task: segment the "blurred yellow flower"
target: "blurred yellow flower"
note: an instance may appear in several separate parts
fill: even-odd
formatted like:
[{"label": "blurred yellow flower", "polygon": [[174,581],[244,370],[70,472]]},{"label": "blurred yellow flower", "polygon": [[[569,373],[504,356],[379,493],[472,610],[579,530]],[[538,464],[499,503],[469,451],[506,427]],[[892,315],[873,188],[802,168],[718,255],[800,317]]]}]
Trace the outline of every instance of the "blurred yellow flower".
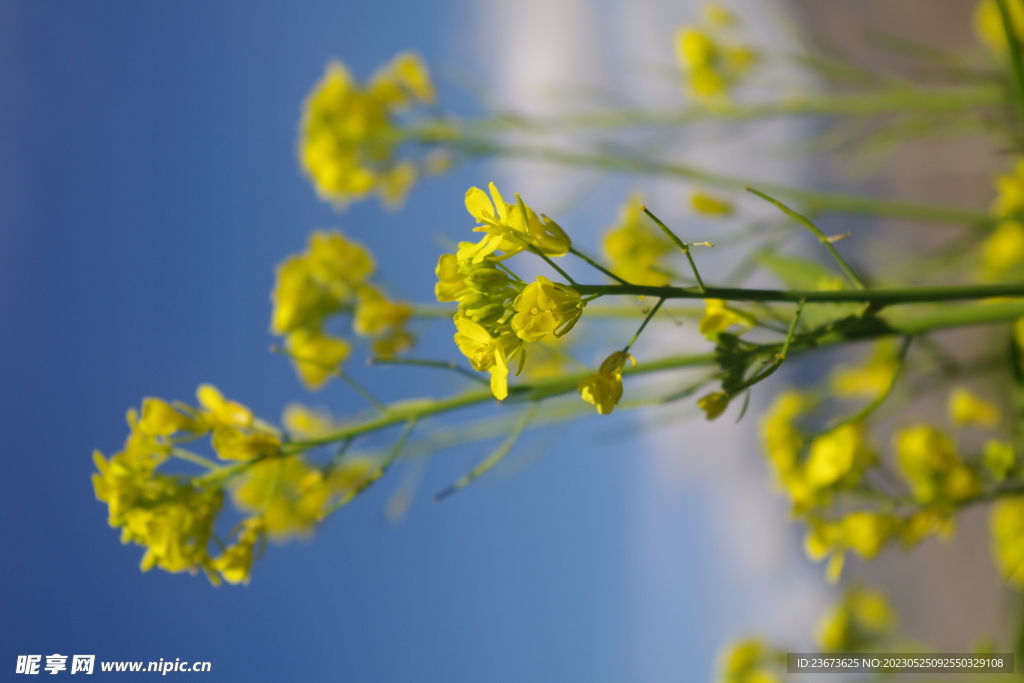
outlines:
[{"label": "blurred yellow flower", "polygon": [[950,392],[948,400],[948,411],[951,421],[958,427],[974,426],[989,427],[994,427],[998,425],[1001,419],[1001,413],[997,405],[976,396],[964,387],[957,387]]}]

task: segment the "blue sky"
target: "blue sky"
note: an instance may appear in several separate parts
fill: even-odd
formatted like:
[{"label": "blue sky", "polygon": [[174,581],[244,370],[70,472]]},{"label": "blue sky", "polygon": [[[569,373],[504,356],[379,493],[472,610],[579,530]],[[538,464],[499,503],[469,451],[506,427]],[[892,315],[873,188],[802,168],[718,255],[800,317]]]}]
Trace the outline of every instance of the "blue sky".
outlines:
[{"label": "blue sky", "polygon": [[[468,54],[458,30],[461,6],[451,3],[95,2],[0,2],[0,428],[6,486],[0,500],[0,670],[21,654],[96,654],[99,660],[191,659],[214,663],[206,680],[621,681],[651,670],[650,680],[704,680],[740,606],[725,615],[713,599],[725,591],[715,557],[716,534],[704,493],[691,487],[654,510],[641,446],[609,439],[605,427],[546,432],[549,455],[512,477],[481,482],[438,506],[420,499],[403,525],[389,526],[381,513],[394,478],[328,521],[312,541],[270,548],[247,588],[211,588],[204,578],[137,570],[140,548],[120,545],[89,485],[91,450],[116,451],[125,436],[124,411],[148,395],[190,400],[199,382],[211,382],[272,420],[287,401],[307,398],[284,359],[268,353],[269,292],[276,262],[302,248],[311,228],[339,226],[374,250],[392,291],[416,300],[430,300],[439,233],[457,237],[469,226],[461,201],[466,187],[491,180],[487,167],[467,168],[417,187],[403,213],[389,214],[367,201],[340,215],[319,201],[296,167],[294,145],[300,103],[330,57],[344,59],[360,79],[401,49],[418,48],[431,64],[444,64]],[[388,399],[454,387],[426,371],[352,369]],[[667,508],[675,522],[650,536],[674,562],[650,569],[638,549],[637,526],[660,518]],[[426,476],[428,493],[455,479],[482,454],[467,448],[439,459]],[[364,407],[345,387],[333,387],[312,400],[345,415]],[[446,329],[428,331],[424,355],[452,353]],[[639,584],[644,576],[658,573],[669,596]],[[447,103],[465,107],[469,99],[449,86],[442,91]],[[664,667],[638,667],[651,653]]]},{"label": "blue sky", "polygon": [[[430,183],[415,193],[404,214],[388,215],[369,202],[339,216],[317,200],[296,167],[293,149],[300,102],[330,57],[343,58],[360,78],[401,49],[416,47],[434,62],[440,57],[452,6],[402,2],[352,3],[57,3],[0,3],[0,417],[7,488],[0,500],[1,667],[13,666],[16,654],[96,654],[99,659],[198,658],[214,662],[209,680],[511,680],[621,679],[628,665],[615,641],[625,636],[627,608],[620,584],[630,561],[623,550],[631,479],[624,458],[602,451],[584,468],[567,457],[553,457],[509,481],[479,486],[437,507],[418,502],[406,524],[392,529],[380,514],[388,491],[382,487],[325,525],[314,541],[269,550],[249,587],[213,589],[202,577],[138,572],[139,548],[120,545],[89,485],[91,450],[115,451],[125,435],[123,412],[147,394],[189,400],[199,382],[210,381],[270,418],[303,393],[284,360],[268,353],[268,294],[276,261],[301,248],[311,228],[340,226],[376,251],[390,285],[415,299],[432,288],[436,235],[465,225],[461,196],[476,170]],[[422,391],[428,375],[390,371],[375,386],[393,397]],[[317,398],[342,414],[362,407],[341,388]],[[479,455],[467,452],[434,477],[446,482]]]}]

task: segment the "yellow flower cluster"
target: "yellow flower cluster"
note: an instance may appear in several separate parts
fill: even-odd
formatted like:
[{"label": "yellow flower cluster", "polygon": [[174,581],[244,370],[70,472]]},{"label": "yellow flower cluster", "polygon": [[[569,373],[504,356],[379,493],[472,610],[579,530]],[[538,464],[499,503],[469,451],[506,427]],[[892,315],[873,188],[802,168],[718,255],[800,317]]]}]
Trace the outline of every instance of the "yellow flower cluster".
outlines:
[{"label": "yellow flower cluster", "polygon": [[976,472],[963,461],[952,438],[937,428],[924,424],[899,429],[894,435],[893,442],[897,462],[901,472],[910,486],[912,494],[916,501],[923,504],[961,501],[978,493],[980,483]]},{"label": "yellow flower cluster", "polygon": [[405,326],[413,310],[409,304],[391,301],[375,286],[366,282],[376,269],[373,257],[363,246],[336,231],[317,231],[311,234],[306,252],[288,257],[277,269],[275,286],[271,296],[273,307],[271,329],[273,333],[285,336],[285,351],[290,356],[303,383],[311,389],[321,388],[337,373],[352,351],[348,341],[327,331],[327,322],[336,315],[352,312],[354,333],[374,339],[371,348],[375,355],[385,357],[404,352],[412,346],[414,339]]},{"label": "yellow flower cluster", "polygon": [[758,59],[757,53],[749,47],[737,43],[730,34],[735,21],[731,14],[723,7],[716,5],[709,11],[705,11],[705,16],[701,26],[682,25],[676,32],[675,45],[677,59],[685,75],[687,92],[696,100],[706,104],[716,104],[727,100],[729,89],[744,76]]},{"label": "yellow flower cluster", "polygon": [[92,478],[96,497],[108,505],[110,526],[122,529],[122,543],[133,542],[146,548],[140,566],[145,571],[155,566],[173,572],[203,570],[214,584],[223,579],[235,584],[247,579],[252,547],[262,532],[263,524],[258,518],[246,521],[236,543],[225,548],[219,557],[211,557],[208,552],[215,522],[224,500],[220,487],[203,485],[201,477],[194,479],[160,473],[158,467],[178,452],[179,444],[210,434],[213,448],[219,458],[226,461],[246,461],[275,458],[282,443],[277,432],[255,418],[247,407],[226,399],[214,386],[202,385],[197,392],[198,407],[151,398],[144,399],[141,411],[129,410],[127,416],[130,432],[123,450],[106,459],[100,452],[93,453],[97,471]]},{"label": "yellow flower cluster", "polygon": [[859,398],[876,398],[888,389],[898,368],[898,348],[892,340],[881,340],[874,345],[872,352],[866,361],[856,366],[838,366],[830,373],[830,389],[835,396],[846,399]]},{"label": "yellow flower cluster", "polygon": [[[1018,159],[1012,174],[1000,174],[996,179],[997,195],[991,207],[992,216],[1000,220],[993,231],[982,244],[981,253],[981,275],[990,278],[999,278],[1024,263],[1024,226],[1017,217],[1024,213],[1024,159]],[[1020,8],[1024,14],[1024,0],[1017,0],[1013,5]],[[1020,25],[1024,27],[1024,15]]]},{"label": "yellow flower cluster", "polygon": [[565,256],[571,247],[571,241],[557,223],[535,212],[516,195],[517,204],[507,204],[495,185],[490,183],[490,197],[478,188],[471,188],[466,195],[466,208],[479,224],[474,230],[485,233],[479,243],[461,242],[457,253],[441,255],[436,270],[438,280],[434,291],[440,302],[458,301],[459,307],[454,319],[457,331],[454,340],[475,370],[490,372],[492,393],[501,401],[508,395],[508,375],[511,360],[517,362],[516,374],[522,371],[526,358],[526,344],[543,340],[550,334],[558,338],[568,332],[580,318],[584,304],[578,292],[568,285],[553,282],[542,276],[526,285],[501,262],[525,249],[534,250],[548,257]]},{"label": "yellow flower cluster", "polygon": [[1017,497],[998,501],[993,507],[990,519],[990,530],[993,552],[997,567],[1004,578],[1010,585],[1018,589],[1024,588],[1024,498]]},{"label": "yellow flower cluster", "polygon": [[418,177],[417,164],[411,159],[396,160],[396,153],[404,134],[395,117],[415,105],[429,104],[435,101],[435,92],[426,66],[417,55],[406,52],[398,55],[376,72],[365,86],[357,83],[343,64],[335,61],[328,64],[325,74],[305,101],[300,129],[299,154],[302,166],[309,175],[320,197],[343,206],[374,191],[389,205],[399,205]]},{"label": "yellow flower cluster", "polygon": [[853,652],[864,651],[878,644],[879,640],[891,634],[896,622],[896,617],[885,596],[878,591],[861,587],[855,587],[846,591],[842,598],[823,618],[819,624],[817,638],[819,647],[825,652]]},{"label": "yellow flower cluster", "polygon": [[235,504],[241,511],[259,514],[264,523],[265,532],[271,539],[282,540],[296,536],[307,536],[338,501],[367,483],[377,471],[378,464],[371,458],[362,456],[348,456],[338,465],[325,470],[314,466],[297,456],[260,461],[248,468],[232,491],[232,497]]},{"label": "yellow flower cluster", "polygon": [[779,678],[775,671],[778,661],[777,653],[772,652],[762,640],[757,638],[744,638],[733,643],[720,655],[720,673],[718,679],[721,683],[778,683]]},{"label": "yellow flower cluster", "polygon": [[603,243],[603,249],[611,264],[611,271],[631,284],[650,286],[666,286],[670,281],[668,272],[660,263],[662,258],[675,249],[671,242],[647,220],[641,209],[644,200],[642,194],[634,192],[620,211],[618,223],[606,233]]},{"label": "yellow flower cluster", "polygon": [[862,424],[845,424],[818,436],[811,441],[805,457],[801,458],[806,440],[795,422],[810,406],[810,401],[800,392],[790,390],[780,393],[762,418],[760,427],[762,443],[777,480],[791,499],[796,514],[804,514],[815,507],[827,504],[834,492],[854,486],[859,483],[864,473],[877,459],[877,455],[867,442]]},{"label": "yellow flower cluster", "polygon": [[872,559],[877,556],[889,541],[901,531],[901,520],[893,515],[869,510],[863,510],[849,513],[837,521],[822,520],[815,517],[809,518],[809,531],[805,539],[805,551],[812,560],[817,561],[827,559],[826,576],[831,583],[837,582],[843,569],[846,551],[851,550],[864,559]]}]

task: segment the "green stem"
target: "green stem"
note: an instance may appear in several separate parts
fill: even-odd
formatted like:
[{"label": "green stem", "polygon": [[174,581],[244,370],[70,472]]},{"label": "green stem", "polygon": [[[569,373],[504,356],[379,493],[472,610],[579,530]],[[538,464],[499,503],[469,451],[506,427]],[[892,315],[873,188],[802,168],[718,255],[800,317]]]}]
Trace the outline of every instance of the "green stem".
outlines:
[{"label": "green stem", "polygon": [[400,454],[419,419],[418,417],[412,417],[406,420],[405,426],[398,439],[381,462],[377,470],[344,495],[339,500],[320,515],[321,520],[347,504],[384,475]]},{"label": "green stem", "polygon": [[765,200],[779,208],[783,213],[804,226],[818,238],[819,242],[823,244],[840,267],[857,289],[867,289],[863,283],[839,254],[828,237],[811,221],[776,199],[754,188],[748,186],[744,190]]},{"label": "green stem", "polygon": [[439,502],[470,484],[499,463],[511,450],[526,427],[536,413],[541,402],[535,401],[523,413],[502,444],[469,472],[453,484],[434,495],[434,502]]},{"label": "green stem", "polygon": [[833,432],[846,425],[860,422],[869,416],[883,404],[888,398],[894,389],[903,370],[906,355],[912,341],[912,337],[908,335],[904,339],[897,356],[897,363],[889,383],[883,392],[855,413],[819,433],[812,438]]},{"label": "green stem", "polygon": [[187,450],[179,448],[172,448],[171,455],[178,458],[201,466],[213,472],[222,469],[222,466],[217,463],[197,454]]},{"label": "green stem", "polygon": [[688,245],[681,240],[672,230],[645,206],[641,210],[656,223],[661,229],[683,252],[688,260],[698,286],[701,291],[705,291],[705,287],[691,254]]},{"label": "green stem", "polygon": [[[288,442],[282,446],[282,456],[302,452],[375,431],[416,418],[420,419],[493,402],[494,396],[487,388],[447,398],[390,404],[387,413],[344,426],[323,436],[313,439]],[[863,340],[899,335],[914,335],[947,328],[1012,321],[1024,315],[1024,302],[1006,302],[992,305],[948,308],[925,316],[910,317],[893,313],[884,318],[888,325],[867,330],[858,340]],[[555,396],[576,391],[580,381],[591,373],[587,370],[511,386],[508,403],[517,398],[526,401]],[[642,363],[635,367],[624,367],[623,375],[638,375],[714,364],[715,353],[672,356]],[[803,345],[795,338],[793,353],[846,343],[851,341],[838,335],[831,335]],[[243,470],[252,463],[240,463],[201,478],[203,484],[214,478],[218,481]]]},{"label": "green stem", "polygon": [[337,376],[341,379],[372,405],[377,410],[382,413],[387,412],[387,406],[380,401],[370,392],[339,368]]},{"label": "green stem", "polygon": [[795,312],[791,320],[783,346],[778,355],[780,361],[785,361],[791,343],[794,337],[797,326],[806,301],[802,299],[798,304]]},{"label": "green stem", "polygon": [[1005,0],[996,0],[1007,42],[1009,57],[1015,85],[1018,115],[1024,115],[1024,74],[1024,60],[1019,39],[1013,23],[1012,17]]},{"label": "green stem", "polygon": [[569,274],[561,268],[549,257],[539,249],[531,247],[531,251],[542,258],[546,262],[563,277],[566,279],[568,284],[574,286],[577,284]]},{"label": "green stem", "polygon": [[772,194],[801,202],[814,211],[868,215],[921,221],[988,226],[994,222],[986,212],[950,207],[904,203],[873,198],[814,191],[710,172],[690,166],[635,157],[603,153],[584,153],[543,147],[517,146],[503,146],[488,141],[463,139],[457,142],[467,153],[479,155],[498,155],[539,160],[571,166],[654,175],[663,175],[737,191],[747,186],[755,185]]},{"label": "green stem", "polygon": [[626,345],[623,350],[623,353],[627,353],[631,347],[637,340],[647,325],[661,307],[665,300],[664,298],[661,298],[652,308],[630,341]]},{"label": "green stem", "polygon": [[[613,129],[646,126],[674,126],[705,121],[743,121],[777,117],[804,116],[863,116],[891,113],[905,113],[909,110],[928,112],[956,111],[1002,103],[1002,94],[997,87],[964,87],[925,90],[915,87],[884,90],[880,92],[824,95],[817,94],[771,102],[735,105],[725,108],[698,107],[662,110],[623,110],[573,114],[543,118],[516,117],[516,126],[521,129],[525,127],[545,132],[560,128],[598,128]],[[507,119],[467,121],[463,129],[470,134],[480,134],[508,128]]]},{"label": "green stem", "polygon": [[570,247],[570,252],[604,274],[622,284],[629,284],[627,281],[616,275],[573,247]]},{"label": "green stem", "polygon": [[575,289],[582,295],[603,291],[605,295],[649,296],[670,299],[696,299],[713,298],[735,301],[755,301],[798,302],[802,299],[809,303],[839,303],[862,302],[882,306],[898,304],[982,299],[996,297],[1015,297],[1024,296],[1024,282],[999,283],[917,287],[845,291],[829,291],[777,290],[707,287],[702,292],[696,288],[661,287],[638,285],[574,285]]}]

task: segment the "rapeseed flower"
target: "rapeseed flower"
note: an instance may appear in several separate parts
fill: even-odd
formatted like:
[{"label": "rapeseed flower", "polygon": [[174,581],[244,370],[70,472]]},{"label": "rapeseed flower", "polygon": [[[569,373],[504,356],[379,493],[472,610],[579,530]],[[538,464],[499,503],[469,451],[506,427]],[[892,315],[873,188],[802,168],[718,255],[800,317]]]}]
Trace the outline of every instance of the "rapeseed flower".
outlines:
[{"label": "rapeseed flower", "polygon": [[1007,219],[999,222],[993,231],[983,242],[981,248],[981,274],[991,277],[998,277],[1024,262],[1024,226],[1017,220]]},{"label": "rapeseed flower", "polygon": [[1016,589],[1024,588],[1024,498],[1014,497],[999,500],[993,505],[990,518],[990,529],[992,548],[997,567],[1004,579]]},{"label": "rapeseed flower", "polygon": [[719,6],[705,12],[704,27],[686,25],[677,29],[675,36],[675,49],[677,61],[684,73],[686,88],[691,96],[697,101],[707,105],[713,105],[728,101],[728,92],[746,73],[758,58],[757,53],[749,47],[737,44],[730,38],[727,29],[735,23],[731,13]]},{"label": "rapeseed flower", "polygon": [[756,321],[751,315],[729,307],[723,299],[705,299],[705,314],[700,323],[698,329],[700,333],[710,340],[715,341],[720,333],[724,332],[734,326],[739,326],[743,332],[753,327]]},{"label": "rapeseed flower", "polygon": [[840,398],[875,398],[887,391],[899,366],[899,357],[896,344],[890,340],[883,340],[876,343],[866,361],[856,366],[837,366],[830,374],[830,388],[833,394]]},{"label": "rapeseed flower", "polygon": [[583,400],[594,405],[600,415],[609,415],[621,399],[623,393],[622,372],[627,362],[631,362],[635,368],[636,362],[634,357],[625,351],[616,351],[607,357],[602,363],[597,373],[589,375],[582,380],[579,385],[579,392]]},{"label": "rapeseed flower", "polygon": [[909,483],[915,499],[921,503],[929,503],[938,500],[959,501],[974,495],[978,487],[977,479],[972,470],[962,462],[953,440],[942,431],[928,425],[918,425],[898,430],[893,439],[897,462],[903,475]]},{"label": "rapeseed flower", "polygon": [[997,427],[1001,419],[1001,413],[997,405],[978,397],[965,388],[957,387],[950,392],[947,405],[948,412],[951,420],[957,427],[975,426],[986,427]]},{"label": "rapeseed flower", "polygon": [[[996,54],[1001,56],[1007,52],[1007,44],[1006,33],[996,0],[982,0],[976,7],[974,16],[975,28],[982,41]],[[1012,26],[1019,39],[1024,40],[1024,0],[1005,0],[1009,11]]]},{"label": "rapeseed flower", "polygon": [[896,621],[895,614],[884,595],[877,591],[861,587],[856,587],[846,591],[841,600],[825,614],[818,626],[817,639],[819,647],[825,652],[852,652],[861,651],[891,633]]},{"label": "rapeseed flower", "polygon": [[427,68],[419,57],[411,53],[402,53],[377,71],[366,86],[358,85],[342,62],[329,62],[324,76],[306,99],[300,126],[299,157],[302,165],[320,196],[342,206],[376,192],[390,205],[400,204],[418,175],[416,164],[410,159],[397,159],[405,131],[397,116],[414,105],[434,103],[435,93]]},{"label": "rapeseed flower", "polygon": [[539,341],[549,334],[560,337],[569,332],[578,320],[585,305],[579,293],[570,286],[552,282],[545,277],[539,276],[535,282],[530,284],[516,297],[513,306],[516,313],[511,322],[512,327],[522,341],[531,342]]},{"label": "rapeseed flower", "polygon": [[731,215],[734,211],[734,207],[732,203],[715,197],[702,192],[698,192],[691,195],[691,206],[695,212],[704,216],[711,217],[723,217]]}]

